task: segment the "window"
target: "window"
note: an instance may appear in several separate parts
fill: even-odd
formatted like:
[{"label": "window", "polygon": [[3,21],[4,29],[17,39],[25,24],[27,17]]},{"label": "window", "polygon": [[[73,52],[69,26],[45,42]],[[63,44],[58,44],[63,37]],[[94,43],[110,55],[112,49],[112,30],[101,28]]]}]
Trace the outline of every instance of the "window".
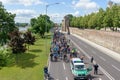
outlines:
[{"label": "window", "polygon": [[84,69],[84,65],[75,65],[75,69],[78,70]]}]

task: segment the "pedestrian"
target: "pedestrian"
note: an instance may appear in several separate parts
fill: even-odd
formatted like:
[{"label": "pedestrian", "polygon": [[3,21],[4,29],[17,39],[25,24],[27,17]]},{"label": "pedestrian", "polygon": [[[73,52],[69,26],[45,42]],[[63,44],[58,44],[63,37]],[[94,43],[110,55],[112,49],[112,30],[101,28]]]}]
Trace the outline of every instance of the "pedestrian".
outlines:
[{"label": "pedestrian", "polygon": [[94,67],[94,74],[96,74],[97,76],[98,72],[98,66],[99,68],[98,64],[95,64]]},{"label": "pedestrian", "polygon": [[91,62],[92,64],[94,59],[92,55],[91,60]]},{"label": "pedestrian", "polygon": [[53,53],[51,53],[50,56],[51,61],[53,61]]}]

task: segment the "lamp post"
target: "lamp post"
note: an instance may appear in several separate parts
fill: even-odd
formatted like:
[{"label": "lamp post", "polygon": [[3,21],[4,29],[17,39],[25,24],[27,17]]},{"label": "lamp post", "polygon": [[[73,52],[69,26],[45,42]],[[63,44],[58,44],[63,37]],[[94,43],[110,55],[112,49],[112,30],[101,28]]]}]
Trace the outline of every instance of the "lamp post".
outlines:
[{"label": "lamp post", "polygon": [[[46,15],[45,28],[45,32],[47,32],[47,11],[49,6],[60,4],[61,3],[53,3],[51,4],[47,4],[46,7]],[[45,45],[46,43],[46,48],[45,46],[46,50],[46,55],[47,53],[47,35],[45,38],[46,40]]]}]

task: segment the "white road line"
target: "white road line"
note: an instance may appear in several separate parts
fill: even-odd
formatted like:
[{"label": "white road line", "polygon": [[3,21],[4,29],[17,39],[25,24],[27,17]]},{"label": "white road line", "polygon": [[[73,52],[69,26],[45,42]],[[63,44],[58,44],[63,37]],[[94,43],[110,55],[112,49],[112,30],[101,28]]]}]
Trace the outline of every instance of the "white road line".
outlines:
[{"label": "white road line", "polygon": [[111,80],[115,80],[111,75],[100,66],[100,70]]},{"label": "white road line", "polygon": [[66,77],[66,80],[68,80],[68,77]]},{"label": "white road line", "polygon": [[113,65],[112,65],[116,70],[120,71],[120,69]]},{"label": "white road line", "polygon": [[48,69],[49,73],[50,71],[50,66],[51,62],[49,60]]},{"label": "white road line", "polygon": [[99,80],[102,80],[100,77]]},{"label": "white road line", "polygon": [[47,63],[48,67],[48,71],[50,72],[50,64],[51,64],[50,60],[50,56],[49,55]]},{"label": "white road line", "polygon": [[[115,80],[111,75],[100,66],[100,70],[111,80]],[[82,49],[74,42],[71,40],[75,46],[79,48],[90,60],[90,56]],[[96,63],[95,60],[94,63]]]},{"label": "white road line", "polygon": [[100,56],[98,57],[102,59],[102,60],[106,61],[107,60]]},{"label": "white road line", "polygon": [[65,64],[63,62],[63,67],[65,71]]}]

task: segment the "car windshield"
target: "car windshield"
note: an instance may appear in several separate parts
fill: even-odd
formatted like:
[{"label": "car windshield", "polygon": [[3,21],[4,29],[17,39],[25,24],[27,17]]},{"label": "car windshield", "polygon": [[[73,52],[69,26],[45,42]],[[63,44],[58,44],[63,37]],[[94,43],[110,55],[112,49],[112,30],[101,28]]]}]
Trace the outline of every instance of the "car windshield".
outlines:
[{"label": "car windshield", "polygon": [[74,63],[84,63],[81,61],[74,61]]},{"label": "car windshield", "polygon": [[84,65],[75,65],[75,70],[80,70],[84,69]]}]

